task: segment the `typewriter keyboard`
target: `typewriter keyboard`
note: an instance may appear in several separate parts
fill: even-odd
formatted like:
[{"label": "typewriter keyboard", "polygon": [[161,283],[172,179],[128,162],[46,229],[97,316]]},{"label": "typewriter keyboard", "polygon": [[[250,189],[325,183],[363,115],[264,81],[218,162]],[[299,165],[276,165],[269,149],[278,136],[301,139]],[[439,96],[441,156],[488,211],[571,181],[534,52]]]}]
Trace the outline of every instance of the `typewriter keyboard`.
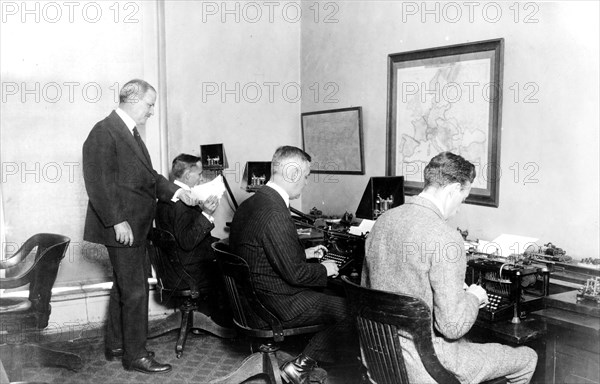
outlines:
[{"label": "typewriter keyboard", "polygon": [[327,260],[331,260],[335,262],[337,265],[339,269],[341,269],[347,265],[348,263],[352,261],[352,257],[350,256],[345,256],[329,252],[322,257],[320,261],[322,262]]},{"label": "typewriter keyboard", "polygon": [[502,301],[502,296],[497,295],[488,293],[488,297],[489,301],[485,309],[489,311],[494,311],[498,309]]}]

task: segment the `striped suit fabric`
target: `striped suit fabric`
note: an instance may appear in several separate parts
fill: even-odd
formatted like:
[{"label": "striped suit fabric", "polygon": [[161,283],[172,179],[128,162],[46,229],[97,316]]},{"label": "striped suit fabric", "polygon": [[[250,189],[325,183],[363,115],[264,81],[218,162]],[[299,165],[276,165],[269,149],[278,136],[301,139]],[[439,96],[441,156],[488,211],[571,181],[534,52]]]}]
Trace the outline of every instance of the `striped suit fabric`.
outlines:
[{"label": "striped suit fabric", "polygon": [[275,313],[287,327],[324,323],[332,325],[326,329],[314,335],[304,350],[305,355],[322,362],[332,362],[342,341],[352,339],[352,322],[346,307],[344,298],[323,293],[327,285],[327,269],[319,263],[307,263],[304,248],[299,240],[294,222],[282,197],[272,188],[265,186],[240,205],[232,220],[230,234],[230,245],[233,252],[246,260],[250,267],[255,288],[259,297],[267,307]]}]

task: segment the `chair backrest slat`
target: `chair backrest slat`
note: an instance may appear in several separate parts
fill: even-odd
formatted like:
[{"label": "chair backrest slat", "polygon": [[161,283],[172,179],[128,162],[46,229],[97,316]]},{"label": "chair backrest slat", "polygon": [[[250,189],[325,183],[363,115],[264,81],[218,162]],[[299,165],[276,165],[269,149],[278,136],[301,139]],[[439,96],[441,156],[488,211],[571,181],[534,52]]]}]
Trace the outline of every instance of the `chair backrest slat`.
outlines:
[{"label": "chair backrest slat", "polygon": [[439,383],[458,384],[457,378],[443,367],[438,358],[433,347],[431,328],[431,313],[427,305],[420,298],[366,288],[353,283],[343,275],[342,279],[351,313],[356,317],[361,345],[370,377],[379,384],[389,384],[408,383],[408,375],[402,352],[401,335],[410,335],[423,364],[430,376]]},{"label": "chair backrest slat", "polygon": [[229,287],[227,291],[232,308],[235,321],[241,326],[254,329],[271,328],[274,334],[273,338],[275,342],[279,342],[283,341],[283,327],[280,320],[268,309],[267,309],[259,299],[253,286],[250,268],[244,259],[230,252],[229,245],[225,240],[222,240],[211,244],[216,254],[218,263],[224,278]]},{"label": "chair backrest slat", "polygon": [[238,291],[238,288],[232,276],[228,275],[224,275],[225,285],[227,290],[227,294],[231,304],[234,319],[239,323],[237,324],[244,326],[248,326],[248,320],[245,315],[240,294]]},{"label": "chair backrest slat", "polygon": [[[197,282],[186,270],[180,258],[178,245],[174,236],[168,231],[156,228],[151,228],[148,237],[154,247],[148,251],[151,263],[155,269],[160,289],[177,293],[178,296],[189,296],[193,298],[199,297],[199,291]],[[189,289],[181,289],[178,284],[184,281]],[[176,276],[178,281],[174,281]]]}]

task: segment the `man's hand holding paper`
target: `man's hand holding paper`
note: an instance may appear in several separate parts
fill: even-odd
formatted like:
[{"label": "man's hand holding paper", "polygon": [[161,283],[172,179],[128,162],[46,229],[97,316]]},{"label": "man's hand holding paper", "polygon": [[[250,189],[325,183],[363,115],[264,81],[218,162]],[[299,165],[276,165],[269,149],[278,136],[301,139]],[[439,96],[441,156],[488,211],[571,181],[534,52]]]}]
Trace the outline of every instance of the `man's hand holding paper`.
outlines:
[{"label": "man's hand holding paper", "polygon": [[209,198],[214,196],[218,200],[220,199],[225,191],[225,187],[222,175],[219,175],[211,181],[192,187],[192,194],[196,197],[201,201],[206,203]]},{"label": "man's hand holding paper", "polygon": [[200,202],[200,206],[205,213],[211,216],[213,215],[215,211],[219,204],[219,198],[216,196],[212,195],[205,200]]}]

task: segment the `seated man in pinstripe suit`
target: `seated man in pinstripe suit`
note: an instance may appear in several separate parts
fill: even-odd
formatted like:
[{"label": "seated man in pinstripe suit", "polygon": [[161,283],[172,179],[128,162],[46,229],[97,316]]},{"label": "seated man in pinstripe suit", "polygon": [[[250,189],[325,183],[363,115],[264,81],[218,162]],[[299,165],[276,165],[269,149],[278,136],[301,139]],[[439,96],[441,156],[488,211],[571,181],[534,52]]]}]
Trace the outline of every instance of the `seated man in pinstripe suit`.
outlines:
[{"label": "seated man in pinstripe suit", "polygon": [[292,146],[283,146],[277,149],[272,159],[272,179],[238,208],[231,223],[230,244],[232,251],[247,261],[250,267],[255,287],[260,298],[283,322],[286,327],[324,323],[332,325],[313,336],[301,355],[282,366],[282,378],[288,382],[296,384],[309,382],[309,374],[318,362],[332,362],[342,341],[350,340],[353,324],[343,298],[325,294],[320,291],[327,285],[327,278],[338,274],[338,267],[334,262],[308,263],[307,258],[322,256],[325,249],[321,246],[304,249],[298,238],[296,228],[289,211],[289,200],[298,198],[307,184],[310,171],[310,156],[300,149]]}]

